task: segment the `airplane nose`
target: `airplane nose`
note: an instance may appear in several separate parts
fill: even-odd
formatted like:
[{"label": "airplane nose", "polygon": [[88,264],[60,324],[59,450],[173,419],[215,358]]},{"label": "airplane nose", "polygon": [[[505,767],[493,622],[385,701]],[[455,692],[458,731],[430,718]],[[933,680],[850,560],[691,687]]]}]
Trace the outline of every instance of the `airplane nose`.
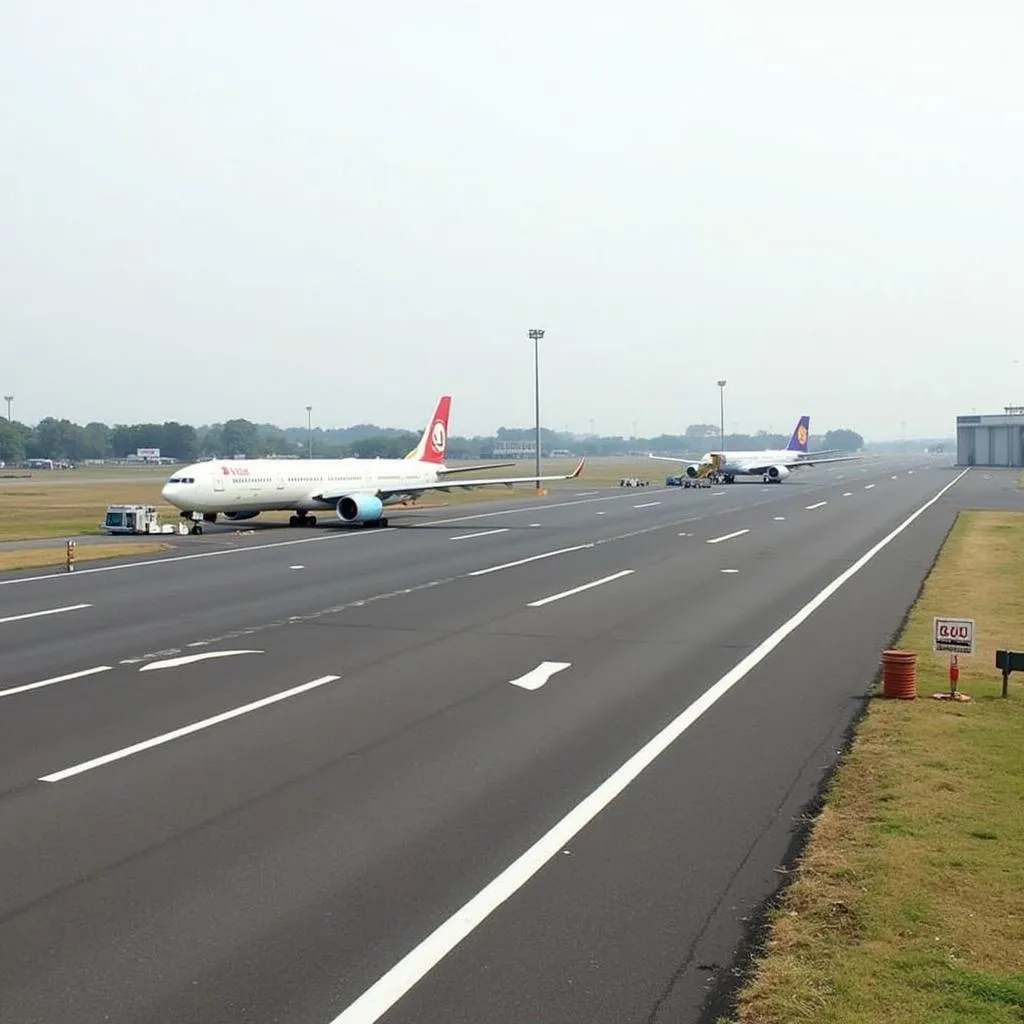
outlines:
[{"label": "airplane nose", "polygon": [[169,501],[171,496],[171,485],[168,483],[163,486],[160,493],[163,499]]}]

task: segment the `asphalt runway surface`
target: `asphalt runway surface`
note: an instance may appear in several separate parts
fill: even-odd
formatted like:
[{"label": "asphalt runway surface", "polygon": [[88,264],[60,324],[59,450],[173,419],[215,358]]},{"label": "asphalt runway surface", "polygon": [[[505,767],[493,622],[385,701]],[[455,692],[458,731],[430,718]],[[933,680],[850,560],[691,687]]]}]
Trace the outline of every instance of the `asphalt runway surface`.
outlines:
[{"label": "asphalt runway surface", "polygon": [[587,488],[585,480],[524,502],[397,514],[388,530],[295,529],[191,538],[171,558],[0,577],[0,873],[0,993],[4,1020],[344,1024],[359,1022],[698,1022],[721,1007],[741,941],[773,891],[804,810],[828,773],[890,642],[960,507],[1024,504],[999,471],[960,471],[940,460],[908,456],[808,471],[777,486],[748,481],[710,490]]}]

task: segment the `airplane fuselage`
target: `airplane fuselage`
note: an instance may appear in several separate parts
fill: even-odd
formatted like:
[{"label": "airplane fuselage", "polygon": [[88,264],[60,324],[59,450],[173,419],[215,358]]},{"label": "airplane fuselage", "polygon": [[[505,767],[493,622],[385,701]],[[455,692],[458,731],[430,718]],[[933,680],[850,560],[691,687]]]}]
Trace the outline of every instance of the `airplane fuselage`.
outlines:
[{"label": "airplane fuselage", "polygon": [[206,513],[228,513],[240,511],[309,511],[334,509],[337,500],[320,500],[317,496],[325,491],[375,495],[382,491],[395,492],[382,499],[384,504],[393,504],[406,499],[400,492],[403,486],[418,488],[433,484],[443,485],[444,466],[403,459],[346,459],[213,461],[194,464],[175,473],[163,488],[162,495],[171,504],[184,511]]}]

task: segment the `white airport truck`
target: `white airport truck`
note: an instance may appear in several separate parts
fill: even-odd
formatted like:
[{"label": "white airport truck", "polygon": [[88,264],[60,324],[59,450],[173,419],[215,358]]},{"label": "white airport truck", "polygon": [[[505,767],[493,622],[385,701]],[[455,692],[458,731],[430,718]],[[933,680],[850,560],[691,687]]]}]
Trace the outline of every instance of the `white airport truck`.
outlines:
[{"label": "white airport truck", "polygon": [[189,528],[184,522],[177,526],[161,522],[155,506],[127,504],[110,504],[107,508],[104,520],[98,527],[107,534],[187,534]]}]

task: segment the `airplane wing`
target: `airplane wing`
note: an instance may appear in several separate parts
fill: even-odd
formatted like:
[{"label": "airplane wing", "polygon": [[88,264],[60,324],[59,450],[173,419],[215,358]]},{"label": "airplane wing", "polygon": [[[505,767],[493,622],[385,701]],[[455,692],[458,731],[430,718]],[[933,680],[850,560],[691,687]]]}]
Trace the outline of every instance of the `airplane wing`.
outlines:
[{"label": "airplane wing", "polygon": [[450,475],[499,468],[515,465],[515,462],[498,463],[481,465],[473,465],[466,467],[453,467],[447,466],[439,472],[445,476]]},{"label": "airplane wing", "polygon": [[[801,466],[830,464],[851,461],[856,461],[862,459],[863,455],[850,455],[827,458],[795,458],[780,463],[790,470]],[[745,471],[752,474],[763,473],[773,466],[781,464],[777,462],[768,462],[763,465],[752,463],[744,464]]]},{"label": "airplane wing", "polygon": [[[571,473],[559,475],[481,478],[465,480],[440,480],[434,483],[414,485],[403,485],[392,489],[382,488],[377,493],[382,497],[389,497],[395,495],[413,495],[433,490],[449,491],[455,488],[465,488],[469,489],[502,485],[510,487],[518,483],[536,483],[540,482],[570,480],[580,476],[584,467],[586,459],[584,457]],[[333,502],[358,491],[348,489],[330,492],[323,492],[314,496],[318,500]]]},{"label": "airplane wing", "polygon": [[700,465],[700,460],[691,460],[678,457],[659,456],[652,454],[647,454],[650,459],[661,461],[669,461],[677,464],[686,465],[691,465],[695,466]]}]

